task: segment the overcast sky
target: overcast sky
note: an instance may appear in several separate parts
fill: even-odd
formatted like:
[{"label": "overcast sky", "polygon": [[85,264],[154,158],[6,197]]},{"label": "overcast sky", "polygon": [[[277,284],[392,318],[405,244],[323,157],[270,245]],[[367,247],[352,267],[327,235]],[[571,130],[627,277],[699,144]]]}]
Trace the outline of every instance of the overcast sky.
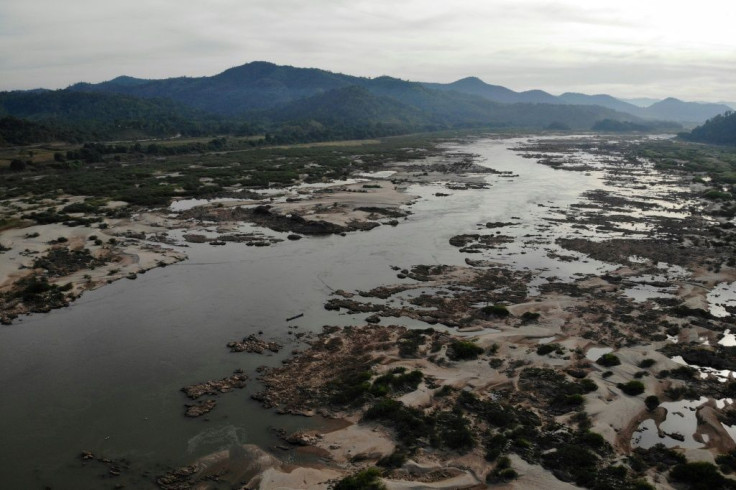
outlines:
[{"label": "overcast sky", "polygon": [[302,67],[314,67],[361,76],[389,75],[407,80],[449,82],[468,76],[477,76],[488,83],[504,85],[515,90],[542,89],[557,94],[565,91],[608,93],[621,97],[676,97],[688,100],[736,100],[736,36],[733,29],[736,4],[725,0],[678,1],[634,0],[182,0],[0,0],[0,89],[62,88],[79,81],[100,82],[123,74],[143,78],[213,75],[233,66],[259,60]]}]

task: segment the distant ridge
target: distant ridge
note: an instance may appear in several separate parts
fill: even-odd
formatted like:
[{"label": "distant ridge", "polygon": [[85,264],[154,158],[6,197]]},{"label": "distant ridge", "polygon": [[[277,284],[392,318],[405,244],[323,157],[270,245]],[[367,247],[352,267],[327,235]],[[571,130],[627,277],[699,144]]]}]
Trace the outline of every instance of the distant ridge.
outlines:
[{"label": "distant ridge", "polygon": [[[441,90],[449,90],[481,96],[492,101],[504,103],[517,103],[521,102],[578,105],[591,105],[603,107],[635,116],[643,119],[654,120],[666,120],[689,124],[699,124],[716,115],[721,114],[732,109],[727,105],[723,104],[688,102],[670,98],[660,101],[653,99],[633,99],[640,103],[636,104],[605,94],[589,95],[585,94],[568,92],[555,96],[540,90],[517,92],[501,86],[488,84],[476,77],[469,77],[447,84],[425,83],[426,86]],[[643,106],[647,100],[650,104]]]},{"label": "distant ridge", "polygon": [[468,77],[449,84],[411,82],[388,76],[373,78],[358,77],[319,69],[278,65],[265,61],[256,61],[228,69],[214,76],[169,78],[149,80],[122,75],[102,83],[77,83],[63,90],[49,91],[39,90],[0,93],[0,116],[13,116],[41,124],[57,134],[73,134],[93,138],[137,137],[146,135],[257,134],[271,133],[271,141],[302,141],[332,138],[371,137],[419,131],[477,127],[500,127],[526,129],[587,130],[600,129],[622,131],[680,130],[677,120],[695,124],[730,108],[717,104],[702,104],[666,99],[647,108],[638,107],[605,94],[593,95],[566,93],[557,97],[541,90],[517,92],[502,86],[488,84],[476,77]]},{"label": "distant ridge", "polygon": [[[348,114],[353,108],[343,106],[348,103],[365,108],[368,97],[375,97],[384,121],[391,124],[401,120],[415,127],[445,127],[489,125],[543,128],[556,121],[574,129],[590,129],[596,121],[604,119],[623,120],[638,119],[633,115],[616,112],[604,107],[596,109],[554,109],[553,105],[560,105],[560,100],[545,92],[535,91],[517,93],[503,87],[488,85],[476,78],[470,77],[448,85],[412,82],[386,76],[374,78],[357,77],[318,69],[283,66],[263,61],[257,61],[228,69],[221,73],[210,77],[189,78],[183,77],[158,80],[142,80],[123,76],[100,84],[78,84],[68,87],[70,91],[114,93],[147,98],[168,98],[190,107],[230,117],[245,117],[267,122],[284,121],[287,114],[294,120],[336,121],[339,113]],[[340,91],[349,87],[359,87],[366,92]],[[394,113],[390,114],[387,98],[392,99]],[[335,114],[328,115],[323,107],[331,107]],[[340,98],[342,106],[331,98]],[[363,113],[353,110],[357,117]],[[528,104],[522,107],[513,104]],[[357,118],[367,121],[372,118]],[[409,114],[409,108],[416,112]]]}]

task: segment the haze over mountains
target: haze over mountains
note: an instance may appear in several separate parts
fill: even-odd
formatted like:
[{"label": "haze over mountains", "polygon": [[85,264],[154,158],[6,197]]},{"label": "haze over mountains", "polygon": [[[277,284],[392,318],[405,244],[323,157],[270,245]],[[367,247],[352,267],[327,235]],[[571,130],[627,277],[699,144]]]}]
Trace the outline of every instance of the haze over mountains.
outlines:
[{"label": "haze over mountains", "polygon": [[646,119],[677,121],[686,124],[698,124],[716,115],[732,110],[730,106],[720,103],[708,103],[686,102],[673,98],[667,98],[663,100],[649,99],[635,99],[631,101],[622,100],[606,94],[590,95],[568,92],[556,96],[540,90],[517,92],[501,86],[488,84],[475,77],[468,77],[449,84],[428,83],[424,85],[440,90],[452,90],[481,96],[490,100],[505,103],[536,103],[553,104],[592,105],[599,106],[634,115]]},{"label": "haze over mountains", "polygon": [[518,92],[471,77],[447,84],[411,82],[389,77],[363,78],[318,69],[281,66],[266,62],[252,62],[209,77],[185,77],[151,80],[122,76],[99,84],[78,83],[63,90],[52,91],[38,90],[0,93],[0,116],[12,116],[46,124],[97,132],[98,137],[113,137],[122,130],[136,130],[146,134],[191,134],[268,131],[285,133],[287,127],[292,139],[376,136],[413,131],[466,127],[566,128],[587,131],[603,121],[627,122],[631,128],[677,130],[680,124],[695,125],[731,109],[727,105],[684,102],[670,97],[644,108],[608,95],[563,94],[557,97],[541,90]]}]

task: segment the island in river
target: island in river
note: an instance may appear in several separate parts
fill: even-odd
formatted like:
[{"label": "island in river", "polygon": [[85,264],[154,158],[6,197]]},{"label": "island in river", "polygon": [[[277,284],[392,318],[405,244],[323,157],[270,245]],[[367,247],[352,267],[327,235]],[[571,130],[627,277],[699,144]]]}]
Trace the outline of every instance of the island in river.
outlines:
[{"label": "island in river", "polygon": [[[3,453],[11,484],[85,487],[127,485],[156,488],[324,488],[375,480],[390,488],[472,488],[498,484],[513,488],[674,488],[696,475],[726,487],[734,458],[733,308],[733,204],[727,179],[729,151],[642,136],[446,136],[349,146],[244,150],[150,161],[129,155],[110,170],[103,163],[76,170],[54,168],[18,175],[3,188],[3,318],[4,382],[16,407],[3,409],[3,420],[13,420],[14,455]],[[92,371],[123,373],[96,398],[68,397],[83,376],[69,366],[75,351]],[[133,174],[140,188],[170,190],[161,204],[133,204],[129,188],[104,189],[99,180]],[[57,428],[62,412],[86,415],[77,440]],[[128,315],[115,325],[92,328],[75,318],[101,323],[104,309]],[[48,389],[48,378],[57,370],[70,370],[65,393]],[[94,183],[82,195],[59,184],[71,176]],[[41,313],[67,304],[84,291],[124,278],[137,280],[86,292],[67,310]],[[54,414],[20,416],[40,398]],[[112,427],[104,408],[116,399],[115,418],[131,437]],[[22,359],[34,359],[34,373],[21,369]],[[94,354],[78,347],[85,341],[95,345]],[[28,433],[42,426],[51,434]]]}]

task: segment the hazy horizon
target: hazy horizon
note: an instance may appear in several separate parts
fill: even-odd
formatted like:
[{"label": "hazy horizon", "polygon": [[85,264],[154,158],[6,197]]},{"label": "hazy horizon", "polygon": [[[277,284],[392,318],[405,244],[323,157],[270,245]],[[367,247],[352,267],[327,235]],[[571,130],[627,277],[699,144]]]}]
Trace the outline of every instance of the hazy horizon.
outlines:
[{"label": "hazy horizon", "polygon": [[465,0],[451,4],[436,1],[408,2],[325,0],[303,3],[292,0],[240,2],[233,0],[218,0],[205,8],[193,1],[133,0],[118,4],[81,0],[63,2],[6,0],[0,7],[0,90],[59,89],[81,81],[95,83],[124,75],[149,79],[210,76],[254,60],[369,77],[387,75],[406,80],[447,83],[470,76],[517,91],[540,89],[556,95],[564,92],[605,93],[620,98],[677,98],[690,101],[736,101],[736,43],[732,40],[729,23],[736,13],[736,6],[705,0],[695,8],[654,1],[643,4],[629,0],[595,2],[526,0]]}]

